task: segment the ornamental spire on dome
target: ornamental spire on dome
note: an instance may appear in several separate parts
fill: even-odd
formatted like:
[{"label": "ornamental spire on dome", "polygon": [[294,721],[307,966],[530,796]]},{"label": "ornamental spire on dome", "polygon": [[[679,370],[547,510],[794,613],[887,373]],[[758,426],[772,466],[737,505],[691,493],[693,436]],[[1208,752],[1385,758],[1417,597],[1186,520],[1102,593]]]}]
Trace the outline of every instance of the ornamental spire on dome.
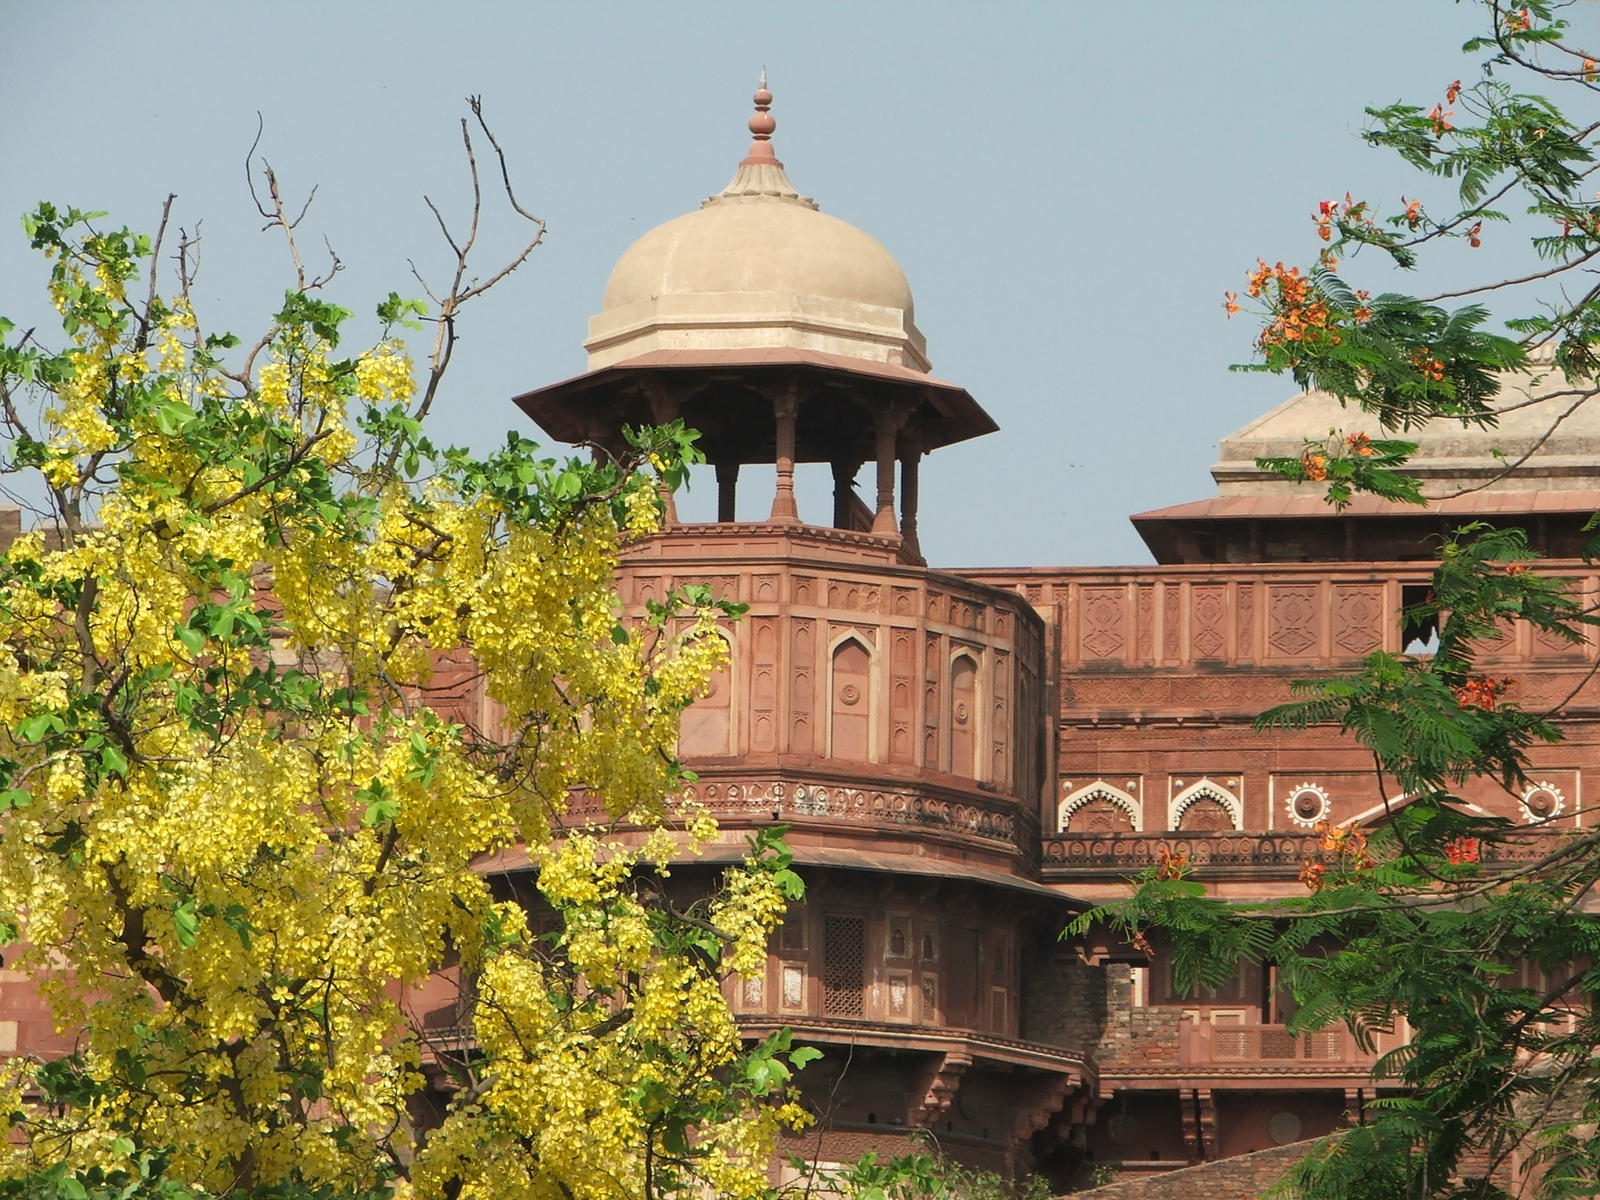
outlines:
[{"label": "ornamental spire on dome", "polygon": [[772,200],[800,204],[813,209],[818,208],[814,201],[799,194],[788,178],[782,162],[776,157],[770,140],[777,124],[770,112],[773,96],[767,87],[766,70],[763,66],[757,89],[753,96],[755,111],[748,122],[752,140],[747,156],[741,161],[728,185],[720,192],[706,199],[701,207],[728,200]]}]

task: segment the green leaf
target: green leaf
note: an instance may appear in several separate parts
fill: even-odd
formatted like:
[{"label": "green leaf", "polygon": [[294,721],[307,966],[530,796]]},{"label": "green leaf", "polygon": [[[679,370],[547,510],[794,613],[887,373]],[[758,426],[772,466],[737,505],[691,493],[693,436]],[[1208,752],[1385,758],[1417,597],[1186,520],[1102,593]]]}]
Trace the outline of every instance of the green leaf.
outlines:
[{"label": "green leaf", "polygon": [[120,750],[113,746],[107,745],[100,750],[100,759],[102,770],[107,773],[125,777],[128,771],[128,762]]},{"label": "green leaf", "polygon": [[180,944],[188,949],[196,945],[199,923],[194,901],[189,898],[174,908],[172,918],[175,934]]},{"label": "green leaf", "polygon": [[192,656],[197,657],[201,654],[205,643],[205,637],[201,631],[187,624],[174,627],[174,636]]}]

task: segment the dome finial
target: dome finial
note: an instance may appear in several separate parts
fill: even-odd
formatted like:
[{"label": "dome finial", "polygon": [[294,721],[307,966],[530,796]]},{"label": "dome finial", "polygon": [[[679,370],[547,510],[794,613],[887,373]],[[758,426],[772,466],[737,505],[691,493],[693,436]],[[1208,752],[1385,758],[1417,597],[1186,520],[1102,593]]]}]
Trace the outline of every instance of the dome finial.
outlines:
[{"label": "dome finial", "polygon": [[756,112],[749,118],[748,127],[754,139],[744,163],[748,164],[777,161],[771,145],[771,137],[776,127],[776,123],[770,112],[773,96],[767,88],[766,69],[763,65],[757,89],[753,96]]},{"label": "dome finial", "polygon": [[787,177],[783,164],[775,155],[771,142],[776,123],[770,112],[773,96],[767,87],[767,73],[763,66],[757,89],[753,96],[755,111],[748,121],[748,127],[753,138],[747,154],[740,162],[731,181],[721,192],[708,198],[703,204],[713,204],[731,200],[742,202],[753,200],[797,203],[814,210],[817,206],[813,201],[800,195]]}]

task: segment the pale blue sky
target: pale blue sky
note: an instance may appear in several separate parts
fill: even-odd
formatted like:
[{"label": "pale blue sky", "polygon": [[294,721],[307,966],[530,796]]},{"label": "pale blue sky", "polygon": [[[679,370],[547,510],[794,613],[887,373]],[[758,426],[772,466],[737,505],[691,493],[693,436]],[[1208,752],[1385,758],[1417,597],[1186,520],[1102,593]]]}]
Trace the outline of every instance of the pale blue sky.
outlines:
[{"label": "pale blue sky", "polygon": [[506,2],[54,3],[0,1],[0,313],[29,316],[41,279],[14,218],[41,198],[107,210],[131,226],[153,228],[165,192],[178,192],[177,223],[205,222],[206,250],[199,299],[242,333],[258,327],[289,278],[279,242],[259,233],[241,170],[260,110],[266,123],[261,149],[293,191],[321,185],[307,228],[328,236],[347,265],[334,297],[363,313],[391,288],[408,293],[407,256],[442,270],[441,247],[420,195],[460,212],[464,182],[456,123],[468,93],[482,93],[526,204],[551,222],[548,243],[524,269],[467,315],[458,365],[436,412],[435,436],[485,446],[524,421],[509,396],[583,370],[582,338],[613,261],[633,238],[720,188],[745,150],[749,94],[764,63],[775,95],[776,147],[800,190],[886,243],[909,275],[936,374],[964,384],[1002,425],[999,434],[935,454],[924,467],[922,544],[935,565],[1111,564],[1149,561],[1126,514],[1209,495],[1217,438],[1291,394],[1287,381],[1227,373],[1250,353],[1250,323],[1225,320],[1219,303],[1258,256],[1304,262],[1316,252],[1311,211],[1347,190],[1393,206],[1417,181],[1358,139],[1364,105],[1405,99],[1429,105],[1476,64],[1458,53],[1476,9],[1444,0],[1213,0],[1209,3],[516,3]]}]

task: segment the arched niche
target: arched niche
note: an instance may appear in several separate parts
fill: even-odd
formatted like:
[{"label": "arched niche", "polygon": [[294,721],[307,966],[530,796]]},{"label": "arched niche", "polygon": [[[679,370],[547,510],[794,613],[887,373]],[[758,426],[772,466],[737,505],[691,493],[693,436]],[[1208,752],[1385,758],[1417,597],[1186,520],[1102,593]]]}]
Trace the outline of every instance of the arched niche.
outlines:
[{"label": "arched niche", "polygon": [[981,753],[979,687],[979,673],[977,660],[972,654],[962,651],[955,654],[950,661],[948,723],[950,752],[949,769],[952,774],[974,779],[980,778]]},{"label": "arched niche", "polygon": [[1242,806],[1238,798],[1226,788],[1208,779],[1203,779],[1175,795],[1169,805],[1168,829],[1194,832],[1233,831],[1243,828]]},{"label": "arched niche", "polygon": [[829,731],[829,753],[832,758],[860,761],[873,761],[873,713],[874,709],[873,656],[867,645],[854,634],[847,634],[835,644],[830,654],[829,691],[830,708]]},{"label": "arched niche", "polygon": [[728,661],[711,676],[706,693],[686,709],[680,717],[679,752],[682,757],[725,757],[735,753],[735,722],[740,706],[735,703],[735,674],[738,662],[732,637],[719,628],[711,635],[723,638],[729,648]]},{"label": "arched niche", "polygon": [[1142,806],[1131,794],[1100,779],[1064,797],[1058,809],[1058,829],[1063,832],[1086,833],[1138,832],[1143,827]]}]

